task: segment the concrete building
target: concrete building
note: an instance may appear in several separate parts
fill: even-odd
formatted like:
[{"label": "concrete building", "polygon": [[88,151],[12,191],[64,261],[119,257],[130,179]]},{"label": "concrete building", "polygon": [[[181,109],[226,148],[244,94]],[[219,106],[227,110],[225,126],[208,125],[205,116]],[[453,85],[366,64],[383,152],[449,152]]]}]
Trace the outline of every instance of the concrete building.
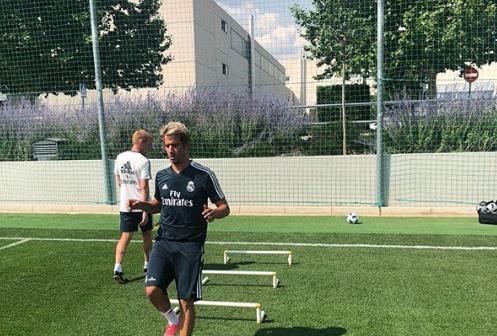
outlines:
[{"label": "concrete building", "polygon": [[[312,106],[316,104],[316,92],[318,86],[341,85],[342,81],[340,77],[335,76],[329,79],[317,80],[313,78],[324,71],[318,66],[316,60],[310,60],[298,56],[293,58],[281,59],[279,60],[286,70],[286,85],[294,94],[302,105]],[[472,83],[472,90],[474,97],[486,98],[494,97],[496,93],[497,69],[497,64],[491,64],[478,68],[479,74],[478,80]],[[456,71],[446,71],[437,75],[437,91],[440,98],[466,93],[470,90],[469,85]],[[362,83],[362,78],[356,77],[347,81],[348,84]],[[371,86],[371,93],[374,94],[375,81],[370,79],[366,82]]]},{"label": "concrete building", "polygon": [[317,95],[316,94],[318,86],[335,85],[341,84],[341,79],[333,77],[332,79],[317,80],[313,77],[322,72],[318,67],[315,60],[306,59],[301,56],[299,57],[282,59],[280,61],[286,69],[286,85],[295,95],[299,104],[311,106],[316,104]]},{"label": "concrete building", "polygon": [[[334,76],[328,79],[316,80],[315,76],[323,72],[323,68],[317,66],[317,61],[305,58],[301,56],[279,60],[286,70],[286,85],[293,93],[296,97],[296,101],[299,105],[312,106],[316,105],[317,101],[317,87],[322,86],[341,85],[342,81],[341,77]],[[362,83],[363,79],[357,76],[347,80],[347,84],[353,84]],[[370,80],[368,80],[368,84],[373,87],[374,83]]]},{"label": "concrete building", "polygon": [[[163,67],[164,82],[162,86],[157,89],[140,89],[129,92],[123,90],[117,94],[122,96],[156,94],[163,95],[171,91],[180,92],[193,87],[218,87],[234,90],[242,90],[251,92],[255,95],[270,95],[293,102],[295,98],[292,92],[285,85],[285,68],[266,50],[239,24],[213,0],[169,0],[163,2],[160,12],[164,18],[167,26],[167,34],[171,36],[172,44],[167,53],[174,59]],[[81,97],[51,96],[47,98],[50,102],[79,103]],[[86,101],[90,103],[95,100],[95,92],[88,91]],[[104,99],[112,98],[114,94],[107,90],[104,94]]]},{"label": "concrete building", "polygon": [[250,34],[213,0],[170,0],[163,3],[161,12],[167,24],[168,30],[172,37],[172,45],[168,52],[173,56],[173,61],[164,67],[164,73],[165,81],[164,88],[171,89],[195,86],[200,87],[225,87],[233,89],[252,90],[254,94],[268,93],[280,97],[285,97],[287,92],[285,85],[285,68],[255,40],[251,38]]}]

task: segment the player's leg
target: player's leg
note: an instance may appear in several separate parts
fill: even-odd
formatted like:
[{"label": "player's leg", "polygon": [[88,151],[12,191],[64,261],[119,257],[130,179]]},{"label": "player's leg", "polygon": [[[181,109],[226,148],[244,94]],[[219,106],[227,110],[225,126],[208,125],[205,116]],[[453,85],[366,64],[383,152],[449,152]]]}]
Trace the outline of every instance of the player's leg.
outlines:
[{"label": "player's leg", "polygon": [[124,273],[122,268],[122,264],[125,253],[130,242],[133,236],[133,232],[137,230],[139,221],[141,217],[141,214],[139,218],[135,213],[130,213],[120,212],[120,237],[118,242],[116,246],[115,255],[115,262],[113,278],[120,283],[126,283],[127,279],[124,277]]},{"label": "player's leg", "polygon": [[153,221],[152,216],[150,213],[148,216],[148,222],[144,225],[140,227],[142,231],[143,239],[144,262],[143,272],[147,273],[149,261],[150,259],[150,252],[152,248],[153,244],[152,233],[153,225]]},{"label": "player's leg", "polygon": [[175,336],[179,328],[179,320],[176,312],[172,309],[170,301],[166,291],[157,286],[146,286],[146,293],[148,297],[151,302],[161,313],[166,319],[167,323],[164,329],[164,336]]},{"label": "player's leg", "polygon": [[151,302],[162,314],[167,320],[165,331],[165,336],[174,336],[179,327],[177,314],[173,311],[167,292],[167,288],[174,279],[174,270],[171,255],[167,245],[164,241],[157,241],[150,254],[150,261],[145,282],[146,286],[145,290],[146,294]]},{"label": "player's leg", "polygon": [[201,278],[203,263],[204,251],[203,244],[196,242],[183,242],[178,244],[175,262],[175,266],[177,270],[177,276],[176,280],[178,296],[181,303],[180,336],[191,336],[195,323],[195,311],[194,302],[201,299],[202,295],[202,283]]},{"label": "player's leg", "polygon": [[191,336],[194,328],[196,313],[195,315],[194,299],[185,300],[181,299],[180,302],[181,310],[182,312],[180,320],[180,326],[179,328],[180,332],[180,336]]},{"label": "player's leg", "polygon": [[117,282],[122,283],[128,282],[126,281],[128,280],[124,277],[124,273],[122,267],[122,262],[128,245],[132,238],[133,234],[132,232],[121,232],[120,238],[116,246],[115,255],[115,260],[114,273],[113,277]]}]

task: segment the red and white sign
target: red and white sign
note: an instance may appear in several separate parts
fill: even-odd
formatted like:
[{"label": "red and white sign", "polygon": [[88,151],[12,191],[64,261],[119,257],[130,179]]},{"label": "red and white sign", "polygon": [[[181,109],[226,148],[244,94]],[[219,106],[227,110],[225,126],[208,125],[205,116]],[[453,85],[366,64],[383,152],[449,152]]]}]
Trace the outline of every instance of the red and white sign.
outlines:
[{"label": "red and white sign", "polygon": [[466,81],[470,83],[476,81],[479,75],[478,71],[476,68],[472,67],[466,67],[464,71],[464,75],[463,76]]}]

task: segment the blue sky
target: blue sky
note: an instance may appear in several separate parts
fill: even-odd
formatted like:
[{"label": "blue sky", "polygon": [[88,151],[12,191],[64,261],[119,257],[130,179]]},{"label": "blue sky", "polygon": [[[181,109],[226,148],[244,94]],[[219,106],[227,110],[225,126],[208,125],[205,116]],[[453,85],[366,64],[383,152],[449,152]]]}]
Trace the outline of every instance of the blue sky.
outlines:
[{"label": "blue sky", "polygon": [[311,0],[214,0],[225,10],[240,24],[248,31],[249,14],[253,14],[255,18],[255,38],[260,44],[278,59],[298,57],[304,42],[298,35],[298,28],[291,13],[289,8],[295,4],[305,8],[310,8],[311,4]]}]

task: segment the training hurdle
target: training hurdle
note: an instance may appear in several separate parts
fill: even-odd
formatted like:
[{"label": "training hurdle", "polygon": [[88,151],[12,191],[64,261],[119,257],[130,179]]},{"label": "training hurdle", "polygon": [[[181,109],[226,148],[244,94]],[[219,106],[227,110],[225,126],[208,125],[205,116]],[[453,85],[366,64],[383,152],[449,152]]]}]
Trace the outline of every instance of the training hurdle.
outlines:
[{"label": "training hurdle", "polygon": [[[227,275],[237,275],[260,276],[271,276],[272,280],[273,288],[277,288],[279,283],[276,272],[266,271],[242,271],[220,270],[204,270],[203,269],[202,274],[206,274]],[[210,278],[206,277],[202,280],[202,284],[206,284]]]},{"label": "training hurdle", "polygon": [[[207,301],[202,300],[194,302],[195,305],[215,306],[226,307],[254,308],[256,309],[256,322],[259,324],[263,322],[266,317],[266,314],[259,303],[237,302],[212,301]],[[170,303],[179,305],[179,301],[176,299],[170,299]],[[174,310],[178,313],[180,309],[176,308]]]},{"label": "training hurdle", "polygon": [[293,260],[292,253],[291,251],[253,251],[233,250],[225,250],[224,253],[224,264],[227,264],[230,259],[229,254],[245,254],[274,255],[278,255],[282,254],[284,255],[288,255],[288,265],[292,265]]}]

